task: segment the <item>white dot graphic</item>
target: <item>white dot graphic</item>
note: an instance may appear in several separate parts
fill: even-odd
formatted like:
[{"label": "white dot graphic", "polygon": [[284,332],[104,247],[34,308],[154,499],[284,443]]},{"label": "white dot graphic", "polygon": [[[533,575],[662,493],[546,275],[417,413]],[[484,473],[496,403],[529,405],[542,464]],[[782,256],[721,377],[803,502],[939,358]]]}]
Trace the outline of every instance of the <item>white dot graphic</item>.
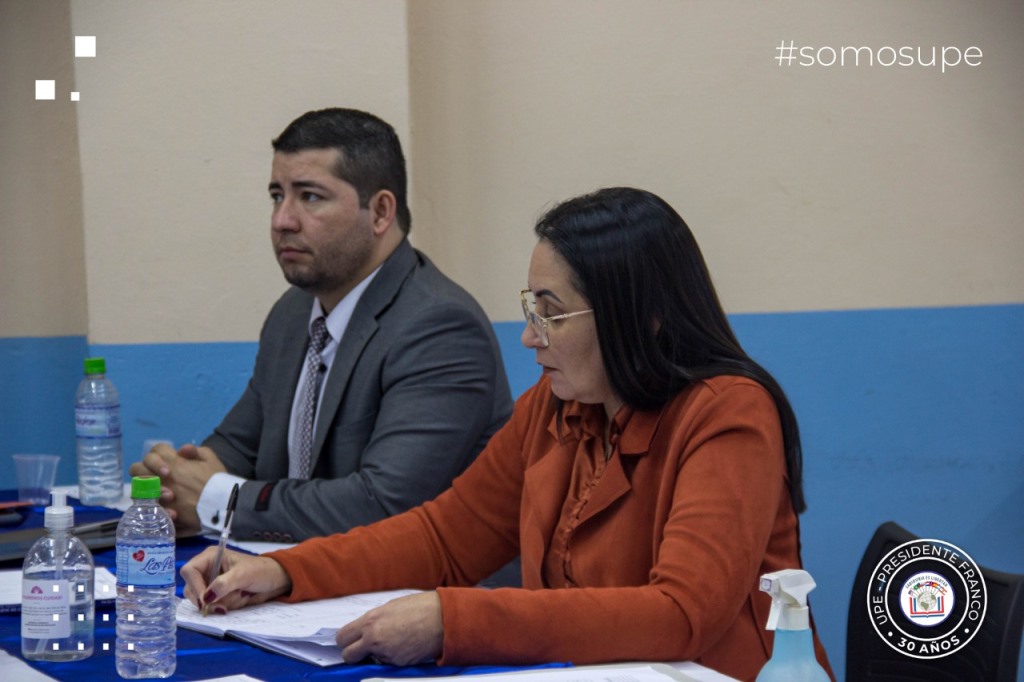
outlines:
[{"label": "white dot graphic", "polygon": [[55,80],[35,80],[35,100],[55,100]]},{"label": "white dot graphic", "polygon": [[90,57],[94,58],[96,55],[96,36],[75,36],[75,57]]}]

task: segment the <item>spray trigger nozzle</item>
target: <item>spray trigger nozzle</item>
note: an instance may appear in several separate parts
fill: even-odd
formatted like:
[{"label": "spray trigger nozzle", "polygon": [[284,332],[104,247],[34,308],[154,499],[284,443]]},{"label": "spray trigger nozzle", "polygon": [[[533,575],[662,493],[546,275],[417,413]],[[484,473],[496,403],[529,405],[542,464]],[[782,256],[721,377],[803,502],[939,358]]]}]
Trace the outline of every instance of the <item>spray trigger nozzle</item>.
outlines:
[{"label": "spray trigger nozzle", "polygon": [[798,569],[786,569],[763,575],[760,581],[760,590],[767,593],[773,600],[766,627],[769,630],[783,629],[788,630],[803,630],[809,627],[807,603],[807,595],[817,585],[808,572]]}]

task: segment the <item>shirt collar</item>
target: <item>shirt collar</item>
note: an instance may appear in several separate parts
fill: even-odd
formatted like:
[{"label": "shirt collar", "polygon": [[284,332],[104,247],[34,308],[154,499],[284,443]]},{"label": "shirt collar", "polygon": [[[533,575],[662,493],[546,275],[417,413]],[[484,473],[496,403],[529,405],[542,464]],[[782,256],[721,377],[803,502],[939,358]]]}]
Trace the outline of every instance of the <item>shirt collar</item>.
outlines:
[{"label": "shirt collar", "polygon": [[[334,307],[330,314],[326,316],[325,323],[330,336],[328,342],[340,340],[348,324],[361,297],[380,270],[383,264],[379,266],[358,284]],[[308,326],[312,335],[312,324],[315,319],[324,315],[322,306],[318,298],[314,297],[314,300],[309,319]]]},{"label": "shirt collar", "polygon": [[[613,435],[619,434],[619,450],[622,455],[644,455],[650,450],[650,446],[665,408],[653,411],[636,410],[628,405],[623,405],[615,415],[612,430]],[[582,440],[588,438],[603,438],[606,419],[603,406],[599,404],[585,404],[574,401],[568,401],[563,404],[561,415],[564,424],[563,431],[576,440]],[[549,432],[557,438],[558,432],[558,415],[556,411],[549,424]]]}]

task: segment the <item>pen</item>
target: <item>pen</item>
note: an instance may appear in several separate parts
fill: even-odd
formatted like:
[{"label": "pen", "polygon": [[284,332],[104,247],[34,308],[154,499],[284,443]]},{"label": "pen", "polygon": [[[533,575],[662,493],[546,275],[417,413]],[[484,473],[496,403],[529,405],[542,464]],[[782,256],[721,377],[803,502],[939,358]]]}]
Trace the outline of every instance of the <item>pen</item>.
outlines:
[{"label": "pen", "polygon": [[0,502],[0,510],[5,509],[13,509],[15,508],[32,506],[34,503],[30,501],[6,501],[4,502]]},{"label": "pen", "polygon": [[[223,526],[220,536],[214,560],[207,578],[207,588],[219,574],[226,543],[228,538],[239,491],[239,487],[236,483],[232,489],[228,502]],[[207,616],[209,605],[204,603],[202,612],[203,618]]]}]

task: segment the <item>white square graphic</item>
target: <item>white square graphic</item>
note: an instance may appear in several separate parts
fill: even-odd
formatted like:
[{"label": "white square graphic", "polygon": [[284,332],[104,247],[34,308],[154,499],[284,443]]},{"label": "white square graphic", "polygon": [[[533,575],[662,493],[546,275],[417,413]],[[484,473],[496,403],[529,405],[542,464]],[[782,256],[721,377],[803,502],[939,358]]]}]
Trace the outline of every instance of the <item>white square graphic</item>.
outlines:
[{"label": "white square graphic", "polygon": [[75,57],[96,57],[96,36],[75,36]]},{"label": "white square graphic", "polygon": [[70,97],[71,101],[75,101],[76,102],[80,100],[80,93],[78,92],[71,92]]},{"label": "white square graphic", "polygon": [[109,649],[109,644],[108,642],[104,642],[102,647],[104,651],[108,651]]},{"label": "white square graphic", "polygon": [[55,100],[55,80],[35,80],[35,100]]}]

